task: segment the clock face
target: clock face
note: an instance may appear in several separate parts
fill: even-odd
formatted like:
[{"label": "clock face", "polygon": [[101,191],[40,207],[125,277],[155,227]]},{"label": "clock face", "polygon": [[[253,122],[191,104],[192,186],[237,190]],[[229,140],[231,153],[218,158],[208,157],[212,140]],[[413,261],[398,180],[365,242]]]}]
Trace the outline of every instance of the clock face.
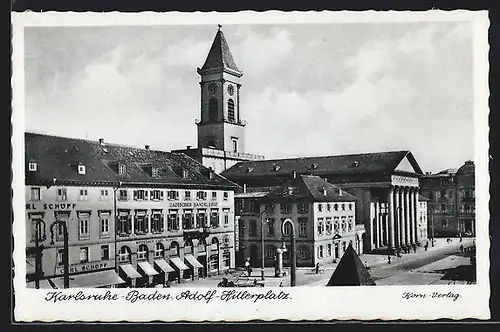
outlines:
[{"label": "clock face", "polygon": [[229,95],[233,96],[234,92],[234,87],[233,85],[229,85],[228,87],[228,91]]},{"label": "clock face", "polygon": [[217,92],[217,85],[215,83],[211,83],[208,88],[209,92],[213,95],[214,94]]}]

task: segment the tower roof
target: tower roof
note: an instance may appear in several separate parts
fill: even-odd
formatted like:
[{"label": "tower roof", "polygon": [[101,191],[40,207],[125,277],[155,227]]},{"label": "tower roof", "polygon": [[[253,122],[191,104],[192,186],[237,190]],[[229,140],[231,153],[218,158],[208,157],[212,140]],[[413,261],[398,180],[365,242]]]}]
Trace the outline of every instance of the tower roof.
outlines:
[{"label": "tower roof", "polygon": [[242,73],[234,61],[233,57],[223,33],[220,29],[220,25],[218,30],[205,62],[203,66],[200,71],[221,70],[228,69],[237,73],[241,75]]},{"label": "tower roof", "polygon": [[326,286],[372,286],[376,285],[366,268],[350,243],[346,250],[332,276]]}]

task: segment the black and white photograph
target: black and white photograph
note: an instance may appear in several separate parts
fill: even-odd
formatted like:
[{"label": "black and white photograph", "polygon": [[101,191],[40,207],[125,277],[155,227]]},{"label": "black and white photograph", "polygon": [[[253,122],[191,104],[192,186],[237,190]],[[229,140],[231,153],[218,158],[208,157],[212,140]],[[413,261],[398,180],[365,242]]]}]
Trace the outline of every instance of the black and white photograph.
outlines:
[{"label": "black and white photograph", "polygon": [[[86,14],[70,14],[58,24],[43,24],[43,17],[33,14],[34,24],[19,24],[18,73],[13,79],[15,89],[13,122],[18,140],[13,144],[18,163],[13,166],[17,176],[16,269],[23,292],[61,293],[74,290],[151,293],[200,291],[289,292],[298,304],[303,293],[356,292],[355,303],[372,290],[379,296],[392,292],[408,306],[413,297],[439,297],[444,299],[410,304],[425,307],[447,303],[468,308],[461,296],[487,300],[488,234],[487,121],[487,68],[487,40],[480,27],[487,26],[487,16],[452,12],[427,19],[366,19],[318,19],[295,20],[285,14],[276,20],[264,12],[255,17],[235,14],[161,20],[163,14],[133,22],[131,17],[81,24]],[[482,318],[483,303],[477,309],[455,314]],[[417,315],[431,314],[426,308]]]}]

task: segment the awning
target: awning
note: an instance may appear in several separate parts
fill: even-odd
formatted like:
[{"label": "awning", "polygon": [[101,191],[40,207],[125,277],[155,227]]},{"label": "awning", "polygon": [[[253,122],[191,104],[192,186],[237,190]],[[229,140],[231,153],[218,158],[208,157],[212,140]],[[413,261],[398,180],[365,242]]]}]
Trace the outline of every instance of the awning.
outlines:
[{"label": "awning", "polygon": [[192,255],[188,254],[184,256],[184,257],[188,263],[190,265],[194,268],[203,268],[203,265]]},{"label": "awning", "polygon": [[[54,289],[54,287],[52,287],[47,279],[42,279],[41,281],[40,279],[39,288],[42,289]],[[34,280],[33,282],[27,282],[26,287],[29,289],[36,289]]]},{"label": "awning", "polygon": [[146,261],[141,261],[143,262],[138,262],[138,266],[149,276],[153,276],[158,275],[158,272]]},{"label": "awning", "polygon": [[181,258],[175,257],[170,257],[170,261],[180,270],[186,270],[190,269],[179,259]]},{"label": "awning", "polygon": [[[125,283],[125,281],[119,277],[115,270],[104,270],[106,271],[101,271],[76,275],[70,275],[69,284],[71,288],[95,288],[121,284]],[[60,289],[64,288],[64,278],[62,277],[52,279],[53,283]]]},{"label": "awning", "polygon": [[133,279],[142,277],[137,271],[131,264],[123,264],[125,265],[120,265],[120,267],[125,273],[129,278]]},{"label": "awning", "polygon": [[165,273],[174,272],[174,269],[163,259],[159,259],[154,261],[157,266]]}]

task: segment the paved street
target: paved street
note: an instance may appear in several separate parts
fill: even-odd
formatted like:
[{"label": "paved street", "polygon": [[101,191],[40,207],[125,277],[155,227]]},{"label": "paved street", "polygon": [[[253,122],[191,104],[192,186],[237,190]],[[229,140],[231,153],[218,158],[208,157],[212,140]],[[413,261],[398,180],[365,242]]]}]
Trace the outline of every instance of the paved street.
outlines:
[{"label": "paved street", "polygon": [[[391,264],[387,264],[387,256],[371,254],[360,255],[360,259],[371,267],[370,274],[378,285],[411,285],[438,284],[449,283],[439,279],[444,275],[443,270],[453,268],[457,266],[470,264],[469,258],[460,256],[460,244],[471,246],[473,242],[471,238],[463,239],[461,244],[456,237],[451,243],[447,243],[445,239],[437,239],[435,247],[429,247],[428,252],[421,248],[417,248],[417,253],[406,254],[399,258],[391,256]],[[326,271],[322,274],[315,274],[312,268],[298,268],[296,282],[297,286],[317,287],[326,285],[337,265],[332,263],[321,267]],[[221,275],[194,281],[189,281],[179,284],[174,283],[170,287],[191,287],[195,285],[199,287],[215,287],[225,276]],[[226,277],[240,284],[250,285],[255,280],[260,282],[260,268],[254,268],[252,275],[248,278],[243,271],[236,271]],[[274,277],[274,268],[265,268],[265,285],[269,287],[289,286],[290,275],[280,278]]]}]

